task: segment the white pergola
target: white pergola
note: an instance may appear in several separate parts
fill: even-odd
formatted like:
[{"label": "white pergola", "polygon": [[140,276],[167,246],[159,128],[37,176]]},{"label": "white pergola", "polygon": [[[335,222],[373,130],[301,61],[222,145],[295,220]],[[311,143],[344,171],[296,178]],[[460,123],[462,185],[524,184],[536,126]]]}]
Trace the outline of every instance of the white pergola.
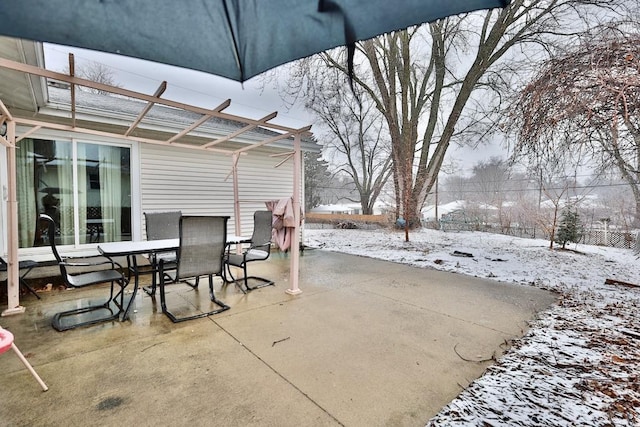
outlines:
[{"label": "white pergola", "polygon": [[[6,136],[0,136],[0,143],[7,147],[8,181],[7,189],[8,257],[7,284],[8,308],[2,312],[3,316],[21,313],[25,311],[19,300],[18,215],[16,175],[16,143],[41,129],[48,129],[117,138],[144,143],[217,152],[229,156],[231,160],[231,175],[233,179],[235,234],[241,235],[239,188],[237,166],[241,154],[252,149],[286,139],[293,139],[293,150],[277,155],[285,157],[277,166],[293,158],[293,207],[295,218],[295,229],[292,237],[290,261],[290,288],[285,291],[289,294],[296,295],[302,292],[299,288],[299,256],[301,179],[302,175],[301,138],[310,134],[311,126],[296,129],[269,122],[277,116],[275,112],[257,120],[230,114],[224,112],[231,102],[227,100],[212,110],[161,98],[167,86],[166,82],[162,83],[153,95],[149,95],[76,77],[74,71],[74,55],[69,55],[69,74],[62,74],[31,65],[0,58],[0,67],[29,75],[58,80],[69,84],[71,93],[71,117],[64,123],[56,123],[13,115],[0,98],[0,125],[6,124]],[[80,127],[76,118],[76,102],[75,89],[81,86],[147,102],[145,106],[124,132],[98,130],[85,120]],[[132,135],[155,104],[171,107],[200,115],[200,119],[168,138],[162,139],[153,136],[143,137]],[[236,122],[242,127],[222,137],[208,141],[203,138],[190,138],[189,134],[213,117]],[[223,148],[219,145],[258,127],[271,130],[271,135],[262,140],[232,150]],[[18,125],[27,130],[19,136],[16,132]]]}]

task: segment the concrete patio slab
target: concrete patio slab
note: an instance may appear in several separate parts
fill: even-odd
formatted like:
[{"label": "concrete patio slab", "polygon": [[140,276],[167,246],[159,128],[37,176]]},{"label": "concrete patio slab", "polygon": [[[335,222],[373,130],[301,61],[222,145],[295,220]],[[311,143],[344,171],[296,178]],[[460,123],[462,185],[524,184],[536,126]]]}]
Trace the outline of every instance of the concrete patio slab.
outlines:
[{"label": "concrete patio slab", "polygon": [[[323,426],[328,425],[365,426],[422,426],[491,364],[485,361],[505,350],[505,342],[522,335],[529,320],[556,300],[553,294],[535,289],[313,249],[301,257],[301,296],[286,295],[289,262],[285,255],[274,254],[269,261],[251,266],[255,273],[275,279],[276,286],[263,288],[245,295],[232,285],[216,285],[217,296],[233,308],[212,317],[174,324],[160,312],[159,302],[139,291],[130,321],[108,323],[60,333],[50,328],[52,314],[105,293],[106,289],[45,292],[41,301],[25,295],[26,314],[1,318],[0,324],[14,333],[16,343],[51,389],[44,393],[11,351],[0,356],[0,425],[118,425],[122,424]],[[169,286],[170,301],[192,309],[199,305],[206,309],[208,294],[205,281],[196,292],[183,285]]]}]

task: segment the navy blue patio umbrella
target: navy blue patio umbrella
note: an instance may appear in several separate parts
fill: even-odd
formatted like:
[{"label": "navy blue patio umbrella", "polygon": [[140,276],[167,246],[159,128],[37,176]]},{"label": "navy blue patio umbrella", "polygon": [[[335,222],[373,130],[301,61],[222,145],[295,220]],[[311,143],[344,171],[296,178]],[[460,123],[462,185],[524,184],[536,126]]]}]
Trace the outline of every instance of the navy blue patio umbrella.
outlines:
[{"label": "navy blue patio umbrella", "polygon": [[0,34],[20,38],[71,46],[124,55],[211,73],[241,82],[279,65],[342,45],[354,46],[356,41],[365,40],[384,33],[470,11],[507,6],[509,0],[209,0],[4,0],[0,4],[0,14],[3,18]]}]

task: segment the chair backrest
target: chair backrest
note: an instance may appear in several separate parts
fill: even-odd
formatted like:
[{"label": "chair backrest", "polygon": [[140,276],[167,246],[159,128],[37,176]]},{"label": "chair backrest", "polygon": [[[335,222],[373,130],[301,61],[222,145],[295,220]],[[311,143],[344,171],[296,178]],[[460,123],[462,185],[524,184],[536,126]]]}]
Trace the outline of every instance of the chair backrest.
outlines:
[{"label": "chair backrest", "polygon": [[40,214],[39,218],[41,223],[43,222],[47,225],[46,230],[48,240],[53,254],[55,258],[59,265],[62,277],[66,282],[68,277],[66,268],[63,263],[63,259],[59,253],[57,249],[55,241],[56,231],[56,226],[55,222],[51,216],[44,214]]},{"label": "chair backrest", "polygon": [[259,210],[254,213],[254,227],[251,242],[252,249],[256,249],[265,251],[269,254],[272,238],[272,212],[267,210]]},{"label": "chair backrest", "polygon": [[170,211],[166,212],[144,212],[147,240],[157,240],[177,238],[179,237],[179,222],[182,215],[180,211]]},{"label": "chair backrest", "polygon": [[180,245],[177,254],[177,279],[181,279],[209,275],[221,275],[223,267],[223,257],[226,246],[228,216],[181,216],[179,223],[179,231]]}]

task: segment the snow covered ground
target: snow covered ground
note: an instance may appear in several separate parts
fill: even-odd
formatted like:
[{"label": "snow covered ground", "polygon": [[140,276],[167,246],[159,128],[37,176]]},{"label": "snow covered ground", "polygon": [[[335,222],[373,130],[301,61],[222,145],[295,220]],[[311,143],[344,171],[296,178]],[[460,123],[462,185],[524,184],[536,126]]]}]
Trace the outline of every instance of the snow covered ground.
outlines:
[{"label": "snow covered ground", "polygon": [[[304,231],[304,242],[307,246],[388,260],[420,267],[442,270],[551,290],[559,293],[558,304],[539,315],[523,338],[513,343],[510,350],[429,422],[428,426],[640,426],[640,287],[605,284],[605,278],[640,285],[640,261],[631,250],[571,244],[567,251],[549,250],[549,241],[528,239],[477,232],[445,232],[425,229],[410,233],[410,242],[404,242],[404,232],[385,230],[367,230],[320,229]],[[451,255],[456,252],[471,253],[472,257]]]}]

